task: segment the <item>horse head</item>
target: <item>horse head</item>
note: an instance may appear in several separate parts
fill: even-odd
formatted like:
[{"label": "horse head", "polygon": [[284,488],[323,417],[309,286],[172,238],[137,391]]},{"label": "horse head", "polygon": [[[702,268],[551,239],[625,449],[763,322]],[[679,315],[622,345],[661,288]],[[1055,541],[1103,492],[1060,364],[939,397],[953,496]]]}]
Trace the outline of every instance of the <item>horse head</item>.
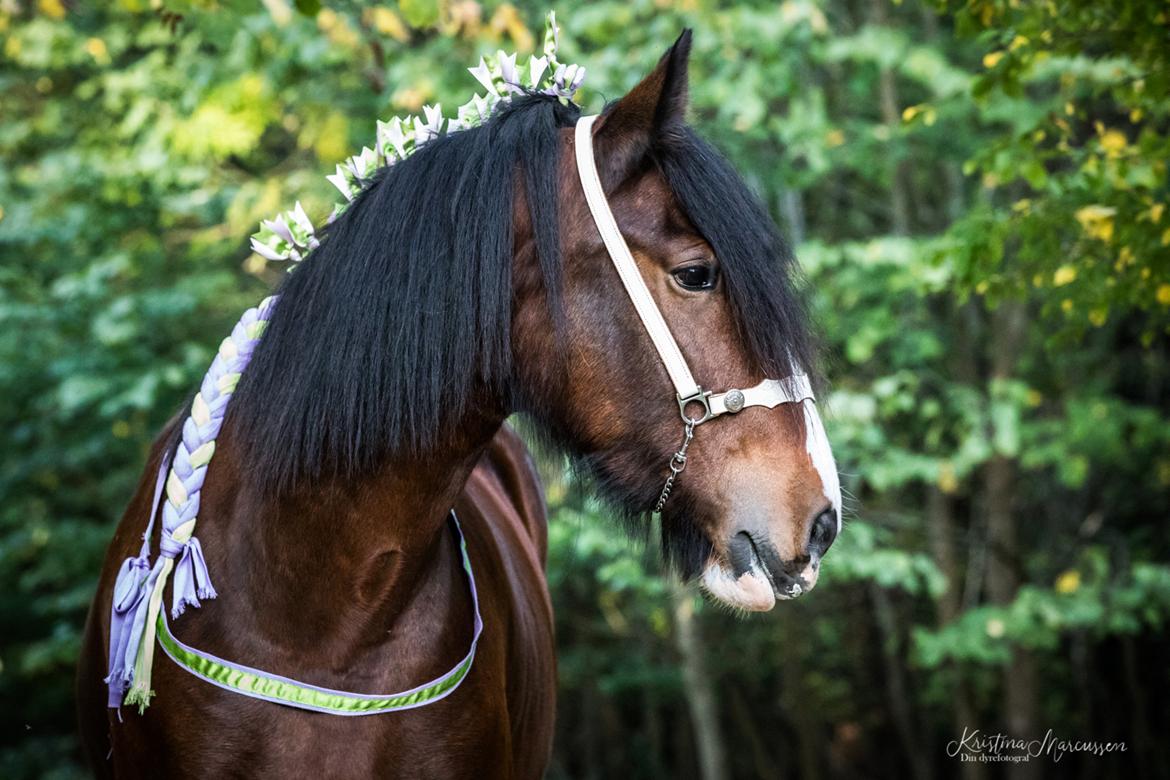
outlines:
[{"label": "horse head", "polygon": [[[596,482],[605,497],[635,523],[660,507],[663,545],[669,559],[688,578],[698,577],[703,587],[721,603],[747,610],[769,610],[777,599],[799,595],[815,586],[820,561],[839,530],[841,502],[835,465],[814,403],[798,392],[776,405],[744,405],[744,392],[770,377],[801,385],[814,364],[804,310],[793,289],[793,259],[765,211],[724,159],[684,124],[690,32],[686,32],[636,88],[606,109],[584,137],[564,128],[559,134],[559,216],[562,259],[562,329],[548,326],[558,318],[537,285],[522,282],[539,277],[530,265],[537,254],[530,239],[517,244],[517,296],[512,329],[513,359],[524,409],[534,413]],[[703,388],[726,389],[727,413],[692,428],[685,424],[710,412],[702,403],[679,404],[670,375],[620,278],[584,197],[574,144],[591,140],[603,193],[638,270],[695,380]],[[663,495],[669,463],[684,467]],[[680,459],[674,456],[685,436],[689,444]]]}]

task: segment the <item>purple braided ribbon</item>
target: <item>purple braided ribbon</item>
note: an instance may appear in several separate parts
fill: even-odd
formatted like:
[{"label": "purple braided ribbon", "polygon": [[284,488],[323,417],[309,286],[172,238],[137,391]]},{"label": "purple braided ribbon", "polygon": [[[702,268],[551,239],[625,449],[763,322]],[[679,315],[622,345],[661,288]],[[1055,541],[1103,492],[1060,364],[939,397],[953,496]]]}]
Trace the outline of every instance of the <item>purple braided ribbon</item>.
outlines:
[{"label": "purple braided ribbon", "polygon": [[[139,555],[125,560],[116,579],[111,615],[108,686],[108,706],[117,709],[135,682],[144,687],[138,703],[145,705],[149,698],[149,680],[136,680],[136,668],[150,670],[153,642],[147,647],[143,635],[153,638],[151,604],[160,600],[151,596],[163,587],[173,565],[174,579],[171,614],[176,619],[188,606],[199,607],[202,599],[214,599],[215,594],[200,544],[193,534],[200,504],[200,494],[229,401],[278,300],[272,296],[246,312],[221,345],[195,397],[173,458],[165,457],[160,466],[149,519]],[[159,502],[165,489],[166,499],[163,505],[159,560],[150,566],[150,543]]]}]

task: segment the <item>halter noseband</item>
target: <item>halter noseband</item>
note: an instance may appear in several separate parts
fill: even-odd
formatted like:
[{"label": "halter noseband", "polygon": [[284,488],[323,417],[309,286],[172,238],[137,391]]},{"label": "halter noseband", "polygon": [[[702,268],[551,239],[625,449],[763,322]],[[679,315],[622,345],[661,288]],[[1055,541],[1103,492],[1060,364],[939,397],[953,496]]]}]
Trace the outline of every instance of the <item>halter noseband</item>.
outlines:
[{"label": "halter noseband", "polygon": [[[581,116],[575,127],[575,155],[577,168],[586,200],[598,230],[626,291],[667,371],[675,390],[679,411],[685,425],[683,446],[672,457],[669,464],[670,472],[654,511],[660,512],[669,496],[674,480],[685,467],[687,450],[696,426],[726,413],[735,414],[752,405],[773,408],[782,403],[796,403],[815,399],[807,375],[798,372],[787,380],[765,379],[754,387],[715,393],[704,389],[696,382],[684,357],[651,294],[621,233],[605,196],[594,158],[592,138],[592,129],[598,115]],[[702,413],[695,418],[687,412],[693,403],[700,407]]]}]

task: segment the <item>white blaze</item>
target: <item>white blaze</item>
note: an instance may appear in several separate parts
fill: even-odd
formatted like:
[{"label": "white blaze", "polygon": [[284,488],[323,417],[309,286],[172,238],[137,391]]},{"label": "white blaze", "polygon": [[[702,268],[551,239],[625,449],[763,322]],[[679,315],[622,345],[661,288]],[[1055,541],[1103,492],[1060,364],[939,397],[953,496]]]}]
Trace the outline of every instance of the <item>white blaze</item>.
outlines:
[{"label": "white blaze", "polygon": [[841,530],[842,504],[839,477],[829,442],[814,401],[806,398],[802,403],[805,412],[806,432],[806,450],[821,479],[824,494],[837,514],[837,531]]}]

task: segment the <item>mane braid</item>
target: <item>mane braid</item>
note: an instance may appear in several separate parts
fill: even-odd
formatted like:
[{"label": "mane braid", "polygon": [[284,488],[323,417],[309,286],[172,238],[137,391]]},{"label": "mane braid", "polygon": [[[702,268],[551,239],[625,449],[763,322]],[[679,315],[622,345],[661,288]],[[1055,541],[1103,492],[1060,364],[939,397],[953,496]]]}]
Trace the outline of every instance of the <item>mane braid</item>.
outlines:
[{"label": "mane braid", "polygon": [[255,483],[268,492],[285,492],[315,480],[334,477],[355,478],[371,472],[393,454],[426,451],[440,439],[444,423],[459,418],[473,394],[510,392],[514,190],[522,186],[551,311],[560,312],[560,254],[555,193],[560,129],[573,126],[579,112],[575,105],[562,105],[555,96],[530,94],[516,97],[481,126],[438,137],[392,167],[383,168],[320,238],[319,245],[285,278],[267,331],[239,385],[227,419],[236,426]]}]

